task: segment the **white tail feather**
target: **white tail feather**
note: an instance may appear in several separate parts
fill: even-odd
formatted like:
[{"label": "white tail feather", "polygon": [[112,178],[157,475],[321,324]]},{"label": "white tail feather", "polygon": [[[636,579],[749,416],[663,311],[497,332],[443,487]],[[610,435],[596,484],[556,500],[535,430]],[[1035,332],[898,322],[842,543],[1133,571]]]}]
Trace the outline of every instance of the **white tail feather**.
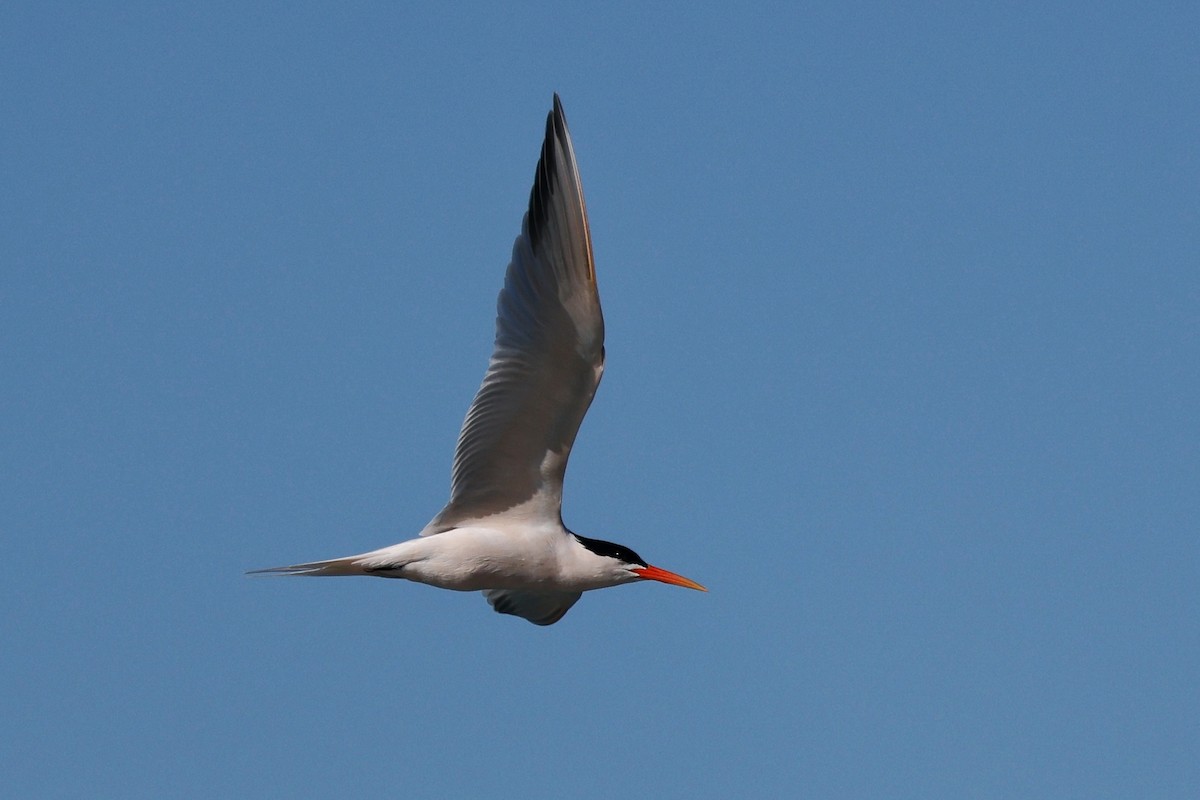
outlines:
[{"label": "white tail feather", "polygon": [[364,568],[361,562],[362,556],[358,555],[349,557],[248,571],[249,575],[262,574],[316,576],[352,576],[373,574],[374,570]]}]

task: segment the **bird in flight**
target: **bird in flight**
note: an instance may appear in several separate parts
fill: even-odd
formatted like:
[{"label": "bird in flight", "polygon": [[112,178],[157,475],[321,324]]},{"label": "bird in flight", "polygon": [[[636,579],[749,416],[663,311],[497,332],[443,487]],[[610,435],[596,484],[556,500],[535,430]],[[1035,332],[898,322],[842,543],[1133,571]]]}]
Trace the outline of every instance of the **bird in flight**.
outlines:
[{"label": "bird in flight", "polygon": [[563,525],[561,515],[562,484],[571,447],[602,376],[605,357],[603,323],[582,186],[561,102],[555,93],[528,206],[498,298],[495,344],[487,371],[461,428],[453,463],[450,500],[416,538],[359,555],[254,571],[258,573],[315,576],[360,575],[404,579],[447,589],[482,592],[495,611],[524,618],[539,626],[559,621],[585,592],[645,579],[705,591],[700,584],[648,563],[629,547],[575,534]]}]

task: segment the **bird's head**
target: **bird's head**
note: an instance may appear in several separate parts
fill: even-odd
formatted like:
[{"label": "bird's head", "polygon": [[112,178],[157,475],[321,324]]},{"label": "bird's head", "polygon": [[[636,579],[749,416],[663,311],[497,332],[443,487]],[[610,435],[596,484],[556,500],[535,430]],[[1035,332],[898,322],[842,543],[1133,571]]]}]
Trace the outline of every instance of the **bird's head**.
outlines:
[{"label": "bird's head", "polygon": [[652,580],[707,592],[705,587],[689,579],[661,568],[650,565],[629,547],[601,540],[592,539],[574,534],[579,543],[594,555],[604,560],[603,568],[607,577],[615,583],[623,583],[639,580]]}]

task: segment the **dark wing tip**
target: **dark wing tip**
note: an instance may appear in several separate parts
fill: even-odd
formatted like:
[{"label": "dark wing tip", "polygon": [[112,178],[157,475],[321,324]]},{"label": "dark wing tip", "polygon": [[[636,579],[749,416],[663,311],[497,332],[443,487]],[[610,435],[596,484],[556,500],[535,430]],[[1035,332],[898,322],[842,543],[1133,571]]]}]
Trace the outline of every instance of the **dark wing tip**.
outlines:
[{"label": "dark wing tip", "polygon": [[573,145],[559,94],[553,93],[553,109],[547,115],[544,138],[530,194],[527,218],[530,244],[536,252],[543,243],[551,213],[556,213],[553,208],[556,191],[566,194],[558,202],[576,206],[568,215],[578,217],[578,234],[582,240],[584,250],[580,255],[585,260],[588,279],[595,283],[594,266],[586,210],[576,164]]},{"label": "dark wing tip", "polygon": [[[553,198],[554,186],[563,184],[562,176],[558,175],[561,164],[573,164],[573,153],[565,116],[559,96],[555,93],[553,99],[553,107],[547,116],[543,143],[530,194],[528,211],[529,231],[531,242],[535,247],[541,242]],[[563,154],[562,158],[556,157],[559,152]]]},{"label": "dark wing tip", "polygon": [[548,141],[552,135],[561,142],[561,146],[565,150],[571,149],[565,114],[559,94],[553,93],[553,107],[547,119],[547,129],[546,136]]}]

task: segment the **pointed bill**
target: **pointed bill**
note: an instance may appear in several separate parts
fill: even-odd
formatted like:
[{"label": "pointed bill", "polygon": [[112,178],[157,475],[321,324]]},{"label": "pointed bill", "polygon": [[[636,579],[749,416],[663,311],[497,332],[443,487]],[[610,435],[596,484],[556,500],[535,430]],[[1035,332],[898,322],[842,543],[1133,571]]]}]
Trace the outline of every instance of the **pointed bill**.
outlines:
[{"label": "pointed bill", "polygon": [[707,592],[705,587],[687,578],[655,566],[647,566],[633,569],[641,578]]}]

